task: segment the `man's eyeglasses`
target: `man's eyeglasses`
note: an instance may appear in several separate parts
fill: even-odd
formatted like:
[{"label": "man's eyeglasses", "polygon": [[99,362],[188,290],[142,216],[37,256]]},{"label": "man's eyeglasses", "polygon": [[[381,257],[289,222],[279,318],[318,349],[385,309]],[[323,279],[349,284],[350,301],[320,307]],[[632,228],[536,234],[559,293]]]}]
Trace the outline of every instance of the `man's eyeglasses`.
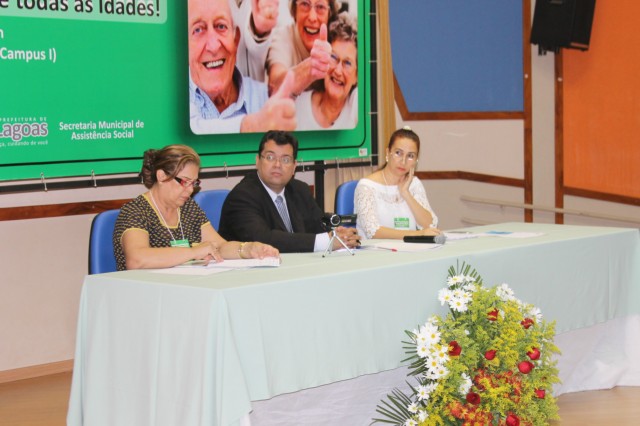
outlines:
[{"label": "man's eyeglasses", "polygon": [[311,12],[311,8],[314,8],[317,15],[320,16],[324,16],[328,15],[329,9],[328,4],[320,2],[313,4],[309,1],[305,0],[297,0],[297,6],[302,12],[307,13]]},{"label": "man's eyeglasses", "polygon": [[335,68],[337,65],[341,63],[344,71],[348,71],[347,72],[351,70],[353,66],[353,62],[349,59],[342,59],[337,55],[333,52],[330,56],[332,62]]},{"label": "man's eyeglasses", "polygon": [[200,179],[193,180],[189,180],[184,178],[174,177],[175,181],[179,183],[183,188],[193,187],[195,189],[200,188],[201,183]]},{"label": "man's eyeglasses", "polygon": [[402,161],[404,158],[409,163],[417,161],[418,157],[418,154],[414,152],[410,152],[405,155],[403,150],[398,149],[393,151],[392,152],[392,156],[399,161]]},{"label": "man's eyeglasses", "polygon": [[295,161],[293,157],[288,155],[284,155],[280,157],[275,156],[277,155],[272,154],[269,154],[265,155],[260,155],[260,157],[270,163],[274,163],[277,161],[284,165],[288,165],[293,164],[294,160]]}]

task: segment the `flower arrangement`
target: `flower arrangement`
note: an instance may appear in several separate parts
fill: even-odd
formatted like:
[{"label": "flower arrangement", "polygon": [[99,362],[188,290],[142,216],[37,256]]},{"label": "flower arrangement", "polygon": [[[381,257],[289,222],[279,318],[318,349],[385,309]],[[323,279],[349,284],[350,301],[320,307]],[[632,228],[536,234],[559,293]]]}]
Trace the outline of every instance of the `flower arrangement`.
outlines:
[{"label": "flower arrangement", "polygon": [[434,315],[416,330],[406,332],[410,340],[402,343],[409,357],[403,361],[410,361],[409,374],[417,380],[417,385],[409,385],[413,393],[409,397],[396,388],[375,410],[385,418],[373,419],[373,423],[379,422],[405,426],[461,425],[468,426],[492,425],[521,426],[546,425],[551,420],[558,419],[556,399],[550,394],[552,385],[559,382],[556,363],[550,358],[559,351],[553,342],[555,323],[545,323],[539,309],[517,299],[506,283],[490,288],[483,287],[481,276],[464,263],[459,270],[450,267],[446,287],[440,290],[438,298],[442,305],[448,305],[449,311],[444,319]]}]

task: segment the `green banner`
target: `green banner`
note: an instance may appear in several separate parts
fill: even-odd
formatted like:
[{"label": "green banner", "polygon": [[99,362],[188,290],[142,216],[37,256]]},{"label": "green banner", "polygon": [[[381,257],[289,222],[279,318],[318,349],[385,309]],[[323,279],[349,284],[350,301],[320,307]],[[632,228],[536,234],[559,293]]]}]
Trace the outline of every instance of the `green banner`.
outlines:
[{"label": "green banner", "polygon": [[[261,133],[194,135],[189,123],[187,2],[171,0],[0,0],[0,180],[12,180],[97,175],[138,172],[143,151],[173,143],[186,143],[200,153],[204,167],[230,166],[253,164]],[[358,69],[359,109],[357,126],[353,129],[296,132],[301,148],[298,159],[309,161],[363,157],[370,155],[370,69],[362,65]],[[368,27],[368,3],[358,1],[357,19],[359,28],[358,64],[369,64]]]}]

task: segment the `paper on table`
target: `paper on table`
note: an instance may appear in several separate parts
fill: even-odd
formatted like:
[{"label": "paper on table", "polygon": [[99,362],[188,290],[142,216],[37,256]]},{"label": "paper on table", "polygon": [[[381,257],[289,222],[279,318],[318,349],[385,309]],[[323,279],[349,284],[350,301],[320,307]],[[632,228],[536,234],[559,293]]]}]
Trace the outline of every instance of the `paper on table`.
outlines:
[{"label": "paper on table", "polygon": [[538,232],[519,232],[497,231],[489,231],[479,235],[490,236],[495,236],[505,238],[527,238],[536,237],[544,235],[544,233]]},{"label": "paper on table", "polygon": [[368,248],[388,250],[392,251],[401,252],[417,252],[426,251],[439,248],[443,245],[442,244],[420,243],[407,243],[400,241],[394,241],[382,241],[367,245],[362,248]]},{"label": "paper on table", "polygon": [[177,275],[195,275],[193,276],[209,275],[234,270],[230,268],[210,268],[199,266],[201,267],[175,267],[160,269],[152,269],[148,272],[159,273]]},{"label": "paper on table", "polygon": [[282,259],[274,257],[269,257],[262,259],[228,259],[221,262],[210,262],[207,265],[205,261],[197,260],[189,261],[171,268],[149,270],[150,272],[180,275],[208,275],[231,270],[258,267],[278,267]]},{"label": "paper on table", "polygon": [[206,262],[197,260],[186,262],[183,264],[175,266],[178,268],[215,268],[234,269],[258,267],[276,267],[280,266],[281,260],[279,257],[268,257],[261,259],[226,259],[221,262],[209,262],[207,265]]},{"label": "paper on table", "polygon": [[468,232],[458,231],[445,231],[444,233],[446,237],[447,241],[463,240],[464,239],[477,238],[480,234]]}]

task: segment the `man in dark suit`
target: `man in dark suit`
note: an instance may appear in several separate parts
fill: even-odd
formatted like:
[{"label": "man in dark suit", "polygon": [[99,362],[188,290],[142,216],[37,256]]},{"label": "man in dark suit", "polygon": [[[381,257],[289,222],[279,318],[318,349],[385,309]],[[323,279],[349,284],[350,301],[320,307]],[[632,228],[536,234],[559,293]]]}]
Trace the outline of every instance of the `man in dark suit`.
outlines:
[{"label": "man in dark suit", "polygon": [[[324,251],[330,243],[331,232],[327,232],[322,222],[323,212],[316,203],[307,184],[294,178],[298,148],[298,141],[291,133],[280,131],[269,131],[262,138],[256,159],[256,172],[251,172],[228,194],[222,209],[219,230],[220,235],[227,240],[244,241],[258,241],[272,245],[282,252],[303,252]],[[334,230],[350,248],[358,247],[360,238],[354,228],[338,227]],[[332,249],[341,249],[340,241],[334,240]]]}]

